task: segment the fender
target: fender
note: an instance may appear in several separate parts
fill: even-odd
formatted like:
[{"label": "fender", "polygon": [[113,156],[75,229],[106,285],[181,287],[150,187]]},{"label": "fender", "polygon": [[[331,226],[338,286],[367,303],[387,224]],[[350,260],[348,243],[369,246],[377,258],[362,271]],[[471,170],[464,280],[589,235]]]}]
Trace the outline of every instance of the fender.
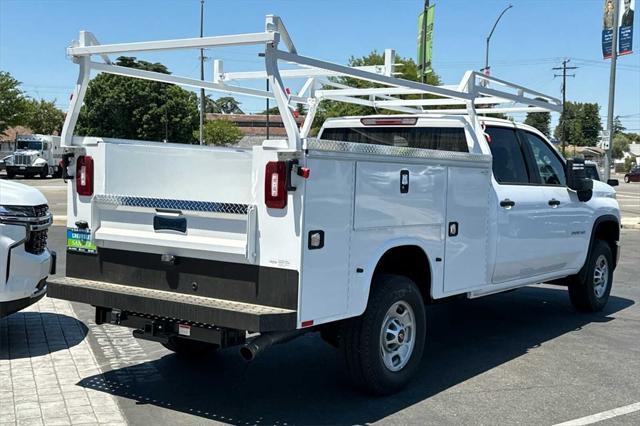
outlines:
[{"label": "fender", "polygon": [[34,161],[33,166],[37,166],[41,167],[48,164],[46,159],[42,158],[38,158]]},{"label": "fender", "polygon": [[[608,214],[604,214],[606,215],[599,216],[594,222],[591,233],[587,254],[585,261],[583,266],[578,273],[578,277],[580,280],[584,280],[586,272],[588,260],[594,244],[595,240],[595,233],[596,229],[601,223],[608,222],[615,222],[620,229],[620,222],[618,217],[614,215]],[[614,265],[613,264],[614,271],[617,264],[617,253],[613,253],[613,257]]]},{"label": "fender", "polygon": [[[355,273],[355,278],[350,285],[349,294],[349,307],[348,309],[350,316],[358,316],[364,313],[368,303],[373,276],[377,265],[385,253],[394,248],[406,246],[417,246],[423,251],[428,260],[428,266],[431,278],[432,284],[442,277],[434,278],[434,271],[431,264],[429,253],[423,240],[410,238],[399,238],[386,241],[373,249],[366,257],[366,263],[355,264],[354,267],[360,267],[362,264],[364,271],[361,273]],[[431,285],[431,295],[433,298],[433,285]]]}]

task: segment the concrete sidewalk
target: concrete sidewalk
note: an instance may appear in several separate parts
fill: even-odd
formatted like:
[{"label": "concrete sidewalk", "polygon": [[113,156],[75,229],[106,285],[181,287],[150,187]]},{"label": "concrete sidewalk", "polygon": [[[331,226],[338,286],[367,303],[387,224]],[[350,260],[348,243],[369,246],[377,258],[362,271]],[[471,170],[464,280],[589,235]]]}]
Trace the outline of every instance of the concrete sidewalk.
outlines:
[{"label": "concrete sidewalk", "polygon": [[105,392],[89,389],[78,384],[82,378],[102,374],[87,339],[87,326],[78,320],[69,302],[44,297],[37,305],[0,320],[0,410],[0,426],[9,425],[74,425],[79,424],[122,425],[126,423],[114,397]]}]

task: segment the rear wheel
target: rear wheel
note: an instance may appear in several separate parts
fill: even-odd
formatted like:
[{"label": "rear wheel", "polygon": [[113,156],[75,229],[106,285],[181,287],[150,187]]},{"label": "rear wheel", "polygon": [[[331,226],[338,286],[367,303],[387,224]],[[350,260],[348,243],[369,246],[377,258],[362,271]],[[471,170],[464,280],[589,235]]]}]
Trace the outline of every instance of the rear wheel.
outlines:
[{"label": "rear wheel", "polygon": [[624,182],[627,183],[631,182],[630,181],[630,180],[629,176],[625,176],[624,178]]},{"label": "rear wheel", "polygon": [[218,345],[173,336],[167,343],[161,343],[164,347],[174,352],[180,356],[191,358],[202,358],[213,355],[218,349]]},{"label": "rear wheel", "polygon": [[578,311],[585,312],[596,312],[602,310],[608,301],[612,285],[613,277],[613,258],[611,249],[607,243],[600,240],[596,240],[587,261],[587,268],[582,279],[575,277],[573,281],[569,284],[569,293],[572,304]]},{"label": "rear wheel", "polygon": [[367,309],[362,316],[348,320],[344,323],[340,338],[349,374],[357,385],[372,393],[383,395],[392,393],[402,388],[414,375],[418,369],[424,348],[426,325],[425,310],[421,294],[414,282],[404,276],[382,275],[375,279]]}]

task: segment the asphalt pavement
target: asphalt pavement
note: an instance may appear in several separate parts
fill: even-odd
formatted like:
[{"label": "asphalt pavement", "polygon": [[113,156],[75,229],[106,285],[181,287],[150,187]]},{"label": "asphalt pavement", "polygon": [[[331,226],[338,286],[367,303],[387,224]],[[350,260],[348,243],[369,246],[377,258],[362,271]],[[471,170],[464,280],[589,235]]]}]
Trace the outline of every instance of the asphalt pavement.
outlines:
[{"label": "asphalt pavement", "polygon": [[[134,339],[129,330],[109,325],[95,326],[92,307],[72,303],[74,316],[87,327],[86,338],[100,371],[94,374],[81,375],[75,386],[114,397],[128,424],[207,424],[216,422],[235,424],[441,424],[552,424],[588,417],[581,425],[605,418],[602,424],[640,424],[640,279],[640,231],[623,229],[621,262],[615,274],[614,285],[609,303],[602,313],[585,315],[574,312],[565,288],[541,285],[470,301],[465,300],[429,306],[427,313],[429,326],[426,352],[417,378],[407,389],[391,397],[373,398],[361,394],[348,383],[340,353],[327,345],[315,334],[307,335],[287,344],[273,347],[252,363],[245,363],[233,348],[222,351],[212,358],[196,361],[182,359],[156,343]],[[43,190],[59,223],[65,212],[65,190],[60,180],[24,181]],[[59,252],[59,274],[64,274],[65,228],[56,224],[50,234],[50,246]],[[631,199],[623,205],[623,215],[640,215],[640,202]],[[618,187],[618,195],[640,196],[640,184]]]}]

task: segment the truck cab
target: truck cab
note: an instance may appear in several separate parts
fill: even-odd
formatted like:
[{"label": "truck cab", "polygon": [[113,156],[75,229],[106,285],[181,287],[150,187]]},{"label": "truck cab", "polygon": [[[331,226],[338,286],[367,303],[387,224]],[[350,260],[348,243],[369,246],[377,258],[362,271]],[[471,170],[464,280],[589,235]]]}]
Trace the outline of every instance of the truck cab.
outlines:
[{"label": "truck cab", "polygon": [[47,249],[47,234],[53,220],[48,208],[47,201],[40,191],[22,184],[0,180],[0,318],[9,315],[37,302],[45,295],[47,287],[46,280],[50,274],[55,273],[55,255]]},{"label": "truck cab", "polygon": [[12,179],[18,175],[26,177],[32,177],[38,175],[43,179],[50,175],[54,177],[62,177],[62,151],[60,147],[60,136],[54,136],[33,134],[35,135],[18,135],[16,138],[16,150],[12,155],[5,158],[4,162],[8,179]]}]

